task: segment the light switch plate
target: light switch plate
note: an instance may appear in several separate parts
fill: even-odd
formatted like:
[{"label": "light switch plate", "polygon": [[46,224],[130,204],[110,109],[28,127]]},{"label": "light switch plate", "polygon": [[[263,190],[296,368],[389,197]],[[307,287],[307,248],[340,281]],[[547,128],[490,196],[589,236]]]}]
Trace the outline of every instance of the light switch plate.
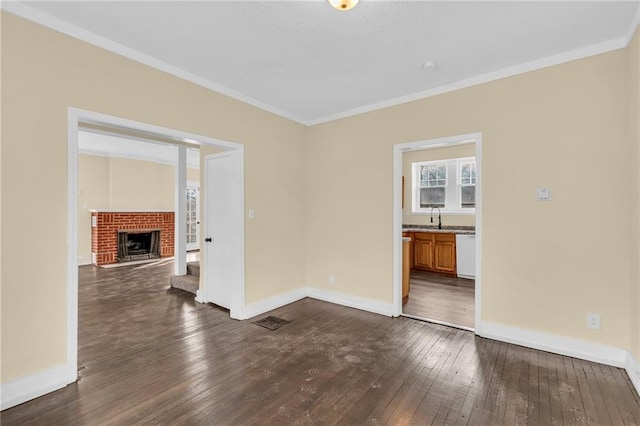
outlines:
[{"label": "light switch plate", "polygon": [[551,199],[551,192],[549,188],[537,188],[536,192],[536,196],[537,200],[541,200],[546,201]]}]

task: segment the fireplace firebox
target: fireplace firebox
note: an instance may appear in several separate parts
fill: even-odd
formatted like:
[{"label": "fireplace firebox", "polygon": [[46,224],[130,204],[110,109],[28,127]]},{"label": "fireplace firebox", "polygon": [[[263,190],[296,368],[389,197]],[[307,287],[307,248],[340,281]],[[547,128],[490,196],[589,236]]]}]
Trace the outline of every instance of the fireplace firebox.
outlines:
[{"label": "fireplace firebox", "polygon": [[134,230],[118,231],[118,262],[127,262],[141,260],[160,258],[160,230],[144,229],[146,230]]}]

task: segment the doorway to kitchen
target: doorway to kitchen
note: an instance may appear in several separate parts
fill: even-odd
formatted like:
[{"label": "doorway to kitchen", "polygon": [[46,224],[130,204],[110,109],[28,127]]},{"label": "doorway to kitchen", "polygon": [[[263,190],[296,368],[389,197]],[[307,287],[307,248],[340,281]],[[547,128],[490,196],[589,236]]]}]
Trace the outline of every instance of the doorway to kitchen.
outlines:
[{"label": "doorway to kitchen", "polygon": [[481,203],[481,133],[394,145],[394,306],[396,314],[477,332],[480,326],[481,286],[480,273]]}]

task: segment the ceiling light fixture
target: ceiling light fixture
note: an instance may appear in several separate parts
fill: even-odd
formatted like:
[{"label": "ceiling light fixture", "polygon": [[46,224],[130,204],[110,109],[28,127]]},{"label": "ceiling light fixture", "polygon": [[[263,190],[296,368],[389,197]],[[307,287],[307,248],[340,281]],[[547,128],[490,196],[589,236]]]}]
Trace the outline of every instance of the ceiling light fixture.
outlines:
[{"label": "ceiling light fixture", "polygon": [[428,62],[427,62],[423,65],[423,69],[429,71],[435,70],[437,68],[437,64],[435,62],[431,61]]},{"label": "ceiling light fixture", "polygon": [[358,4],[359,0],[328,0],[329,4],[334,8],[337,10],[341,11],[345,11],[349,10],[353,8]]}]

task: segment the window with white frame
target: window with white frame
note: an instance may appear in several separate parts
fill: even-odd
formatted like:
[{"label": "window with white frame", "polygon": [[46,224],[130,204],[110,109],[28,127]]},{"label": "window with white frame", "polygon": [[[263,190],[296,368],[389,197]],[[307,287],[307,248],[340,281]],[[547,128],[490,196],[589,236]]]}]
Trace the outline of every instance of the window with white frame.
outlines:
[{"label": "window with white frame", "polygon": [[445,206],[447,179],[447,169],[445,164],[437,163],[429,163],[419,166],[419,179],[420,195],[419,204],[421,208],[427,208],[438,207],[442,208]]},{"label": "window with white frame", "polygon": [[476,164],[474,157],[466,157],[437,161],[412,163],[412,184],[413,192],[412,213],[430,213],[432,208],[440,208],[442,212],[449,213],[471,214],[475,213]]},{"label": "window with white frame", "polygon": [[462,161],[458,163],[459,174],[460,202],[460,208],[464,209],[469,208],[475,208],[475,197],[476,175],[476,165],[475,161]]}]

